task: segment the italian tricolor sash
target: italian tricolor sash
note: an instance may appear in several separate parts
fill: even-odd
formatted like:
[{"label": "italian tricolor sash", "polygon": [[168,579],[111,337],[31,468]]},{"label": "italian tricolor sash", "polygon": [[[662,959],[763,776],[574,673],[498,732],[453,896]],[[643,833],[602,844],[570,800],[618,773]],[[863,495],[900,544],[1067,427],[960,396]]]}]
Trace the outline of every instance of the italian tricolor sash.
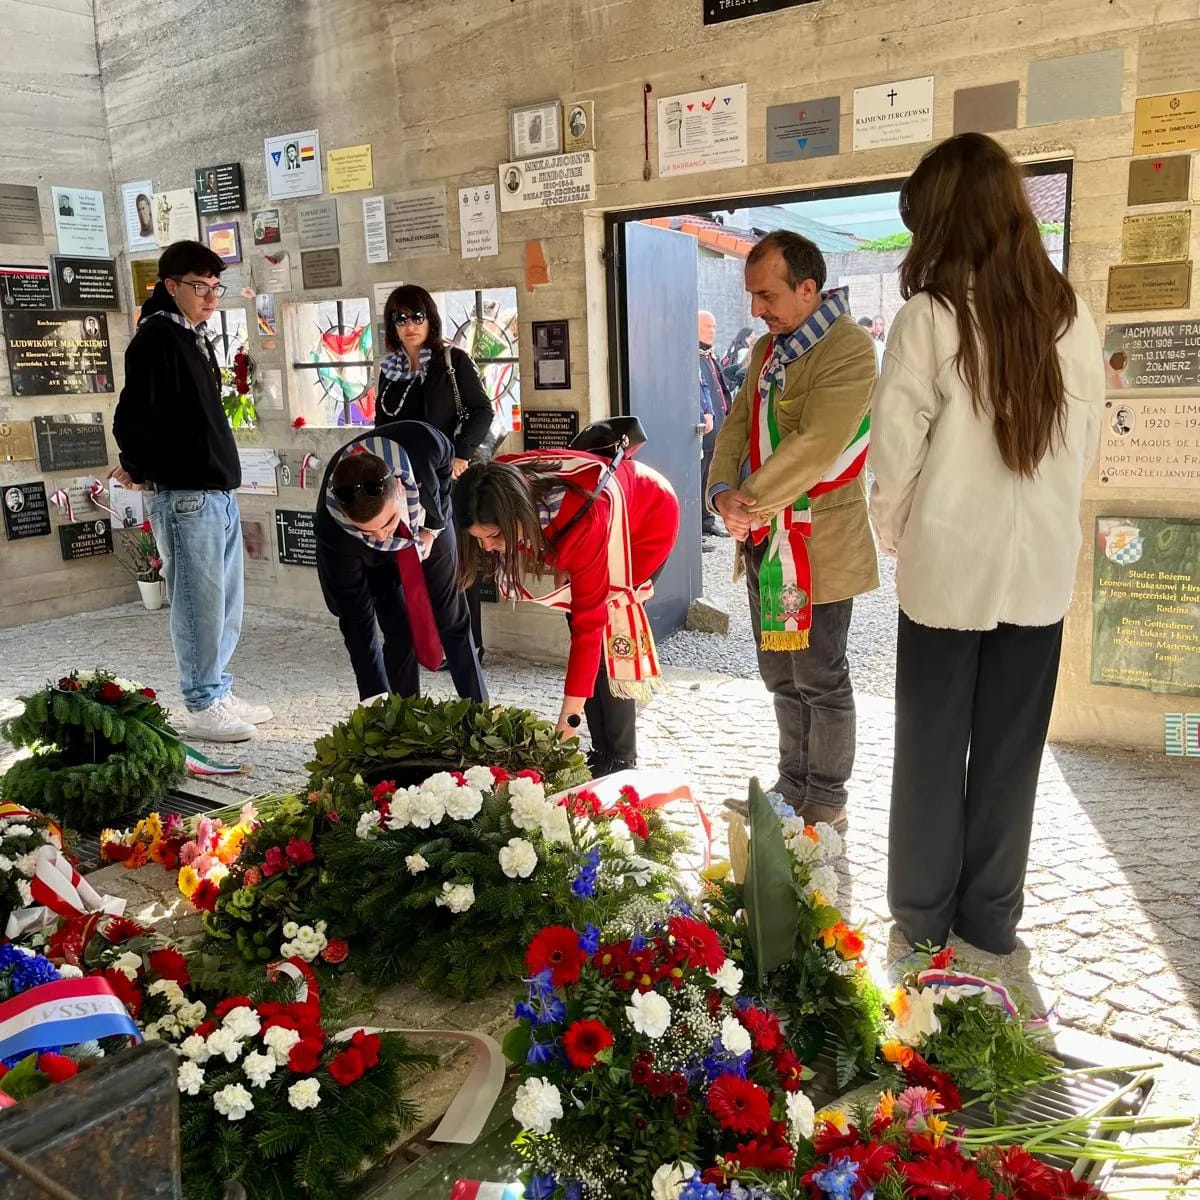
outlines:
[{"label": "italian tricolor sash", "polygon": [[[846,485],[862,473],[867,455],[870,419],[866,414],[849,444],[819,482],[766,524],[750,530],[754,544],[768,543],[759,574],[761,613],[761,649],[773,651],[807,650],[811,625],[812,570],[806,543],[812,528],[811,499]],[[758,400],[751,413],[749,455],[751,472],[758,471],[782,441],[777,420],[777,405],[786,385],[784,367],[812,349],[847,309],[841,293],[830,293],[808,321],[787,338],[776,338],[772,351],[764,360],[757,387]]]}]

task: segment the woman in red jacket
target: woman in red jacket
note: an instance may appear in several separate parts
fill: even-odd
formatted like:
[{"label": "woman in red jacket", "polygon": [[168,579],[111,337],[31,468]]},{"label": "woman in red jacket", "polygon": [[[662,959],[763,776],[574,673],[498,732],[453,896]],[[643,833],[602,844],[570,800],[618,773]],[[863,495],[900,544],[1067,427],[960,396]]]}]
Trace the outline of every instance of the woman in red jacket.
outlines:
[{"label": "woman in red jacket", "polygon": [[578,451],[529,451],[470,466],[458,481],[453,501],[458,530],[461,580],[467,585],[478,576],[495,574],[501,594],[512,600],[525,600],[566,611],[570,626],[571,644],[558,730],[562,737],[575,736],[584,714],[593,743],[589,763],[597,776],[636,765],[636,700],[647,699],[661,677],[644,603],[652,594],[652,579],[666,561],[674,545],[679,525],[679,503],[668,481],[652,469],[625,458],[613,471],[607,458]]}]

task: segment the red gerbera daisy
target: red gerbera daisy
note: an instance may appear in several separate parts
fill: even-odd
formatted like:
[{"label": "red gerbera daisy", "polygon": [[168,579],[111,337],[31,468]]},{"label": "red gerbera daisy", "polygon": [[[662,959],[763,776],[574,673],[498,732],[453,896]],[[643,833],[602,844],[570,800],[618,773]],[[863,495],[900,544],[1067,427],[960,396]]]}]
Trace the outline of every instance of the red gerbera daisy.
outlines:
[{"label": "red gerbera daisy", "polygon": [[791,1171],[795,1163],[795,1152],[792,1146],[770,1140],[754,1140],[738,1145],[735,1151],[725,1156],[728,1162],[735,1163],[739,1170],[761,1169],[775,1171]]},{"label": "red gerbera daisy", "polygon": [[779,1077],[781,1087],[788,1092],[795,1092],[800,1090],[804,1077],[804,1065],[793,1051],[785,1047],[775,1052],[773,1060],[773,1064]]},{"label": "red gerbera daisy", "polygon": [[751,1006],[736,1012],[736,1017],[751,1036],[754,1047],[761,1052],[771,1053],[781,1048],[783,1044],[783,1038],[778,1017],[772,1013]]},{"label": "red gerbera daisy", "polygon": [[685,952],[685,961],[694,966],[701,966],[709,972],[716,972],[726,960],[726,954],[715,931],[704,923],[688,917],[675,916],[668,923],[668,932],[679,948]]},{"label": "red gerbera daisy", "polygon": [[961,1096],[950,1075],[933,1067],[920,1055],[914,1051],[903,1067],[903,1073],[907,1082],[914,1086],[924,1087],[937,1092],[945,1112],[958,1112],[962,1106]]},{"label": "red gerbera daisy", "polygon": [[862,1137],[855,1125],[849,1125],[844,1133],[834,1124],[828,1121],[819,1121],[813,1139],[814,1150],[819,1158],[827,1158],[862,1144]]},{"label": "red gerbera daisy", "polygon": [[99,930],[102,937],[112,945],[117,946],[137,937],[145,936],[149,931],[146,927],[131,919],[121,916],[115,916],[104,920]]},{"label": "red gerbera daisy", "polygon": [[211,880],[207,879],[200,881],[189,900],[193,907],[201,911],[215,911],[219,890],[218,885]]},{"label": "red gerbera daisy", "polygon": [[961,1158],[946,1156],[896,1164],[909,1187],[908,1195],[921,1200],[992,1200],[993,1192],[992,1184],[980,1176],[974,1166]]},{"label": "red gerbera daisy", "polygon": [[604,1024],[595,1020],[588,1019],[576,1021],[568,1027],[563,1036],[563,1047],[568,1059],[573,1066],[582,1069],[590,1069],[595,1065],[598,1055],[613,1044],[613,1036]]},{"label": "red gerbera daisy", "polygon": [[770,1100],[765,1090],[753,1082],[731,1074],[726,1074],[717,1078],[709,1087],[706,1099],[707,1105],[722,1127],[738,1133],[761,1134],[765,1132],[771,1119]]},{"label": "red gerbera daisy", "polygon": [[579,935],[571,928],[559,925],[545,927],[531,940],[526,955],[526,965],[532,976],[549,968],[553,986],[560,987],[577,981],[587,956],[579,947]]},{"label": "red gerbera daisy", "polygon": [[171,980],[182,986],[187,986],[190,982],[190,976],[184,955],[172,947],[165,947],[149,953],[148,961],[151,972],[164,979]]}]

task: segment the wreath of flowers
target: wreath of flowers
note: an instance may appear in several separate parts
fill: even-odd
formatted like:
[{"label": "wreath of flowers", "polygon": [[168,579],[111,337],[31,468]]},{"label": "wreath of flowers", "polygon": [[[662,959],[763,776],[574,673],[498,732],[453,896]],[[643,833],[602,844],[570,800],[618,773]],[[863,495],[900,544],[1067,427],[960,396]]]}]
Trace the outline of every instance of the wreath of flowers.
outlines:
[{"label": "wreath of flowers", "polygon": [[49,813],[75,828],[94,829],[122,813],[150,810],[186,772],[185,752],[153,690],[103,671],[88,674],[74,671],[38,692],[21,698],[25,709],[0,727],[4,737],[15,746],[29,748],[33,753],[15,762],[0,781],[0,793],[7,800]]},{"label": "wreath of flowers", "polygon": [[37,853],[42,845],[51,845],[61,850],[65,847],[62,831],[56,823],[41,814],[24,809],[15,804],[0,804],[0,932],[4,929],[11,913],[34,904],[30,882],[35,872]]}]

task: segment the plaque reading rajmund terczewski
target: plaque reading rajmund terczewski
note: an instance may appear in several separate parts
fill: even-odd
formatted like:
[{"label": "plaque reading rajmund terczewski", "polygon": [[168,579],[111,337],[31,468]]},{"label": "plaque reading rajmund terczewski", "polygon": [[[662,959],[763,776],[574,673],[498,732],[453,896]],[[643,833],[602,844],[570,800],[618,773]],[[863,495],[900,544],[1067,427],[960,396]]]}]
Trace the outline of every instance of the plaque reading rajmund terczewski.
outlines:
[{"label": "plaque reading rajmund terczewski", "polygon": [[46,472],[108,465],[108,455],[102,413],[78,413],[34,417],[34,424],[40,465]]},{"label": "plaque reading rajmund terczewski", "polygon": [[3,326],[13,395],[27,396],[114,392],[114,383],[107,320],[105,313],[69,312],[58,310],[3,311]]},{"label": "plaque reading rajmund terczewski", "polygon": [[81,522],[60,526],[59,533],[63,561],[73,561],[113,554],[113,542],[110,522],[106,519],[97,519],[91,521]]},{"label": "plaque reading rajmund terczewski", "polygon": [[276,510],[277,543],[280,563],[286,565],[297,565],[315,567],[317,563],[316,552],[315,517],[312,510]]},{"label": "plaque reading rajmund terczewski", "polygon": [[44,482],[40,481],[8,485],[1,489],[3,497],[3,511],[6,536],[10,541],[51,534],[51,526]]}]

